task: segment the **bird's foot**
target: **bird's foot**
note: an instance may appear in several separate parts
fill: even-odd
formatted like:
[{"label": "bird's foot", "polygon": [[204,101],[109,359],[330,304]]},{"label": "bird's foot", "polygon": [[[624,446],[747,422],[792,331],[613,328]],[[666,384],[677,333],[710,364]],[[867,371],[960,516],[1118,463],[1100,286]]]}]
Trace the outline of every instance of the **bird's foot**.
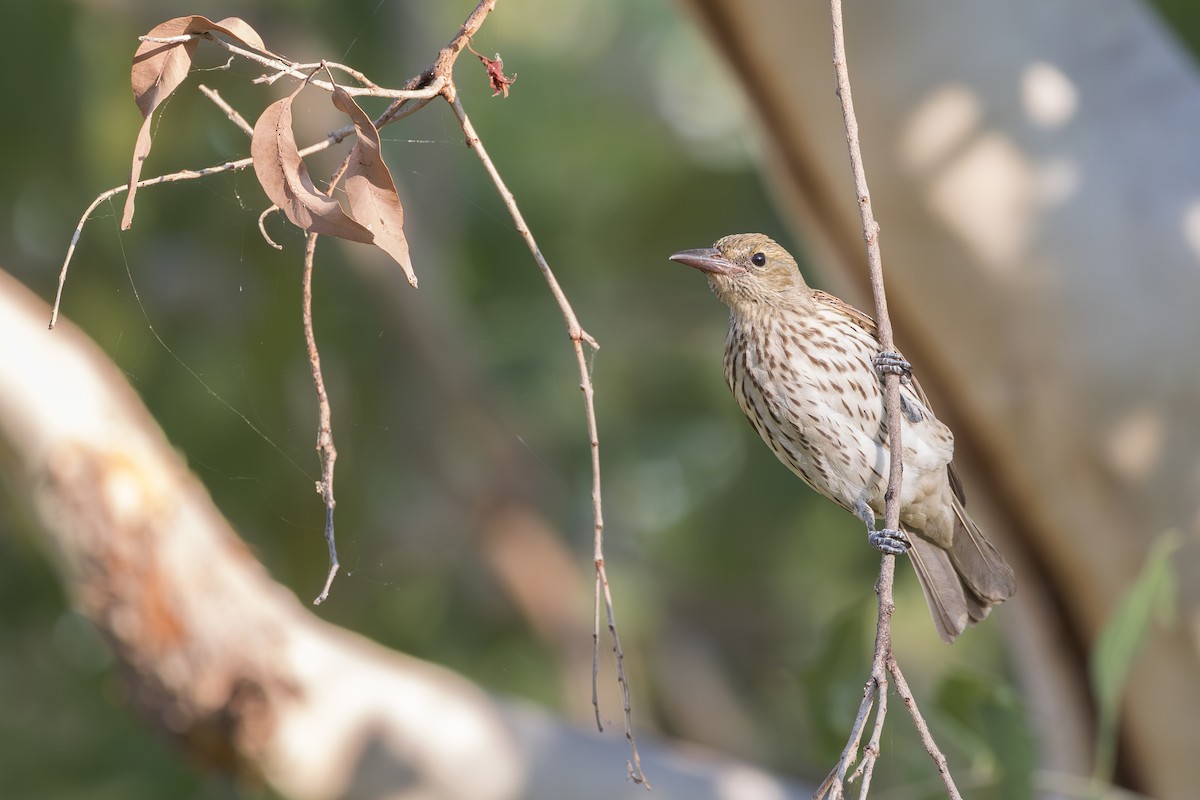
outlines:
[{"label": "bird's foot", "polygon": [[853,508],[853,512],[866,524],[869,544],[883,552],[895,555],[904,555],[907,551],[909,543],[907,536],[903,531],[887,529],[876,531],[875,526],[875,516],[873,511],[863,499],[858,499]]},{"label": "bird's foot", "polygon": [[902,530],[895,530],[885,529],[880,531],[868,531],[868,540],[871,545],[883,552],[897,556],[906,554],[909,546],[908,538]]},{"label": "bird's foot", "polygon": [[898,353],[886,351],[876,355],[873,360],[873,365],[880,377],[889,373],[899,375],[901,383],[908,384],[912,381],[912,365]]}]

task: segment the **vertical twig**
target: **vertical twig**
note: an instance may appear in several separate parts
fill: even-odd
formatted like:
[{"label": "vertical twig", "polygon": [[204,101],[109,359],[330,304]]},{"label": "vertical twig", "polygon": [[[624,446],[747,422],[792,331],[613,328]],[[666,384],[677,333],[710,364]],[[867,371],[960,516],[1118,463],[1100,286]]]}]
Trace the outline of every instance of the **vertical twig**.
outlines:
[{"label": "vertical twig", "polygon": [[[856,196],[865,244],[871,285],[875,306],[875,318],[880,345],[883,351],[895,350],[885,291],[879,236],[879,226],[873,216],[860,143],[858,126],[854,109],[845,51],[841,4],[840,0],[831,0],[833,39],[833,60],[837,81],[837,93],[840,100]],[[890,449],[893,454],[902,453],[899,392],[899,376],[886,372],[883,379],[885,390]],[[891,458],[888,488],[885,498],[885,527],[896,530],[899,525],[899,502],[898,491],[902,477],[903,467],[901,458]],[[884,564],[894,564],[894,559],[884,558]]]},{"label": "vertical twig", "polygon": [[326,580],[320,594],[314,599],[313,604],[318,605],[327,599],[331,585],[339,569],[334,532],[334,509],[336,505],[333,478],[337,452],[333,441],[331,423],[331,409],[323,377],[312,321],[312,278],[317,234],[311,232],[306,238],[304,260],[302,310],[304,334],[318,402],[318,432],[316,448],[321,462],[321,480],[315,485],[325,504],[326,514],[324,533],[329,552],[329,567]]},{"label": "vertical twig", "polygon": [[[331,424],[331,409],[326,390],[312,323],[312,279],[315,251],[318,234],[310,232],[306,237],[303,277],[303,324],[307,350],[318,400],[319,411],[317,449],[321,461],[322,477],[316,488],[326,505],[326,517],[324,533],[329,553],[329,566],[326,579],[321,592],[313,601],[313,605],[319,605],[326,600],[339,568],[334,529],[334,509],[336,505],[334,494],[334,466],[338,455],[333,440]],[[332,196],[337,186],[350,164],[351,155],[347,154],[331,177],[325,190],[326,196]],[[326,65],[326,70],[332,84],[334,78]]]},{"label": "vertical twig", "polygon": [[[880,576],[876,587],[879,599],[876,636],[870,679],[864,692],[864,706],[872,693],[878,697],[875,729],[864,753],[862,766],[854,774],[863,776],[860,798],[866,798],[878,753],[880,736],[886,712],[887,676],[892,676],[928,752],[937,766],[948,796],[954,800],[961,799],[946,763],[946,759],[934,741],[892,653],[890,619],[894,609],[893,589],[895,557],[884,553],[881,561]],[[846,57],[841,0],[831,0],[833,60],[847,143],[875,306],[875,317],[881,350],[889,353],[895,350],[884,285],[878,225],[873,216],[853,101]],[[903,474],[899,375],[885,372],[883,382],[891,458],[887,491],[885,495],[885,529],[899,530],[900,492]],[[865,714],[860,710],[846,750],[838,764],[822,786],[817,796],[841,797],[847,768],[853,760],[865,722]]]},{"label": "vertical twig", "polygon": [[615,658],[615,666],[623,704],[625,732],[631,755],[628,765],[630,778],[635,782],[650,787],[641,768],[640,757],[633,731],[630,692],[624,669],[624,655],[617,630],[613,603],[603,556],[603,523],[598,432],[594,404],[594,393],[584,343],[596,351],[600,346],[580,325],[572,307],[535,240],[518,207],[513,196],[489,156],[451,84],[445,93],[465,135],[467,144],[476,154],[489,176],[532,255],[563,315],[576,357],[591,449],[593,515],[594,519],[594,560],[596,575],[596,596],[593,665],[593,701],[598,727],[603,730],[599,709],[596,684],[599,658],[599,607],[602,598],[606,610],[608,627]]},{"label": "vertical twig", "polygon": [[[886,657],[890,657],[890,622],[877,620],[877,630],[871,675],[864,690],[864,695],[873,692],[878,702],[872,733],[867,745],[863,751],[862,762],[847,782],[851,782],[860,776],[859,800],[865,800],[868,795],[874,769],[881,751],[880,743],[888,706],[888,681],[885,666]],[[891,617],[892,605],[880,602],[880,616],[886,613],[887,617]],[[859,730],[854,736],[854,748],[857,749],[862,733],[860,725]],[[879,635],[881,630],[887,633],[883,636]]]}]

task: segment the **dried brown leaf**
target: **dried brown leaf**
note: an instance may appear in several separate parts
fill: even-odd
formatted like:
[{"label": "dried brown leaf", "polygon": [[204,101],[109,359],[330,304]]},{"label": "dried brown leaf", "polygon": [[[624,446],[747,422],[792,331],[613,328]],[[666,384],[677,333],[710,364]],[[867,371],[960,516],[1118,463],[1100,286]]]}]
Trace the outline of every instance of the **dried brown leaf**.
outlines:
[{"label": "dried brown leaf", "polygon": [[[134,209],[136,187],[144,161],[151,149],[152,139],[150,130],[152,113],[186,79],[198,41],[192,39],[183,42],[169,43],[142,41],[136,51],[131,68],[131,82],[135,101],[145,117],[135,144],[128,191],[121,227],[126,230],[131,226]],[[254,49],[270,54],[259,35],[249,24],[237,17],[230,17],[215,23],[203,16],[188,16],[171,19],[152,28],[145,36],[159,39],[211,32],[219,33],[238,41]]]},{"label": "dried brown leaf", "polygon": [[337,201],[316,189],[298,150],[292,129],[292,104],[303,85],[289,96],[270,105],[255,123],[251,146],[254,170],[268,198],[279,207],[291,222],[306,231],[364,243],[374,243],[373,233],[345,214]]},{"label": "dried brown leaf", "polygon": [[269,56],[278,57],[275,53],[266,48],[264,41],[254,28],[244,20],[238,17],[226,17],[211,25],[210,31],[220,33],[230,38],[237,40],[251,48]]},{"label": "dried brown leaf", "polygon": [[502,94],[506,99],[509,94],[510,86],[516,82],[517,76],[515,72],[511,78],[503,74],[503,62],[498,52],[495,59],[490,59],[476,51],[468,39],[467,47],[484,65],[494,97]]},{"label": "dried brown leaf", "polygon": [[356,129],[357,138],[349,157],[349,163],[343,181],[352,217],[374,233],[374,242],[400,265],[411,286],[416,287],[418,283],[411,262],[408,244],[403,230],[404,212],[396,187],[386,163],[382,160],[380,137],[370,118],[342,88],[336,86],[331,100],[337,108],[349,116]]}]

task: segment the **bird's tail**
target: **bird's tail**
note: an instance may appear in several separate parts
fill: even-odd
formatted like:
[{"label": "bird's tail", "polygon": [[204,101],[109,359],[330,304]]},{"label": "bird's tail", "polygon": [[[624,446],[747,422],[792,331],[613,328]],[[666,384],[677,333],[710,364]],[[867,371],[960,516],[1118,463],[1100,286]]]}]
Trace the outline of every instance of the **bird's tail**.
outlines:
[{"label": "bird's tail", "polygon": [[944,549],[919,535],[912,536],[909,554],[940,637],[949,644],[970,624],[977,623],[986,617],[992,607],[1012,596],[1016,589],[1014,572],[993,545],[985,538],[956,497],[954,501],[955,525],[951,548]]}]

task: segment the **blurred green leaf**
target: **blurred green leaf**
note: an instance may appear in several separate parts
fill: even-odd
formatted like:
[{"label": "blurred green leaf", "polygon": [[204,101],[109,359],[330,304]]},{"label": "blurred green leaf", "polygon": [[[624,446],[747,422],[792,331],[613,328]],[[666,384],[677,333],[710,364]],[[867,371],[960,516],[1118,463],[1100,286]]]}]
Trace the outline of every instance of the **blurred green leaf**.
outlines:
[{"label": "blurred green leaf", "polygon": [[1140,574],[1122,598],[1098,638],[1092,654],[1090,668],[1092,687],[1098,710],[1097,738],[1094,777],[1097,782],[1109,783],[1113,776],[1121,694],[1150,622],[1156,615],[1163,620],[1177,594],[1177,582],[1171,563],[1171,556],[1182,544],[1181,534],[1174,529],[1160,535],[1153,544]]}]

